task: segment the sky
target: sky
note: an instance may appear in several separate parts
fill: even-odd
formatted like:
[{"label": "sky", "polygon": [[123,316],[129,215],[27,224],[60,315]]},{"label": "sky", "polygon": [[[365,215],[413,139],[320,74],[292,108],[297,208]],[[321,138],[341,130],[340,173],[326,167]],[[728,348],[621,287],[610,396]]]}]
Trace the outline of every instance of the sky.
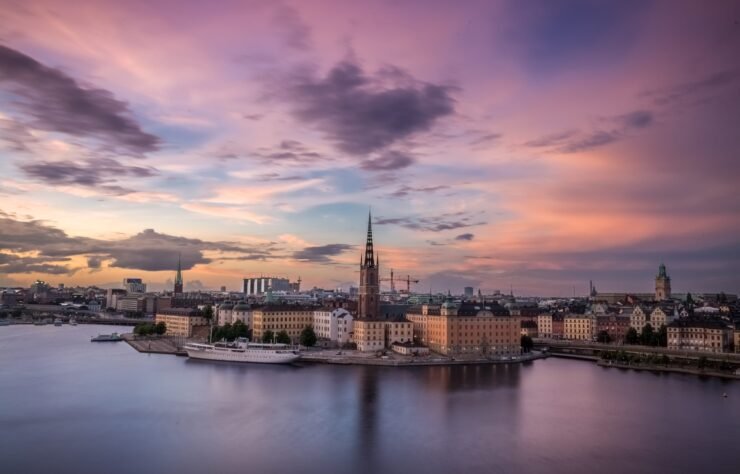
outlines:
[{"label": "sky", "polygon": [[666,263],[675,291],[740,293],[740,3],[733,1],[376,1],[78,1],[0,0],[0,285],[26,285],[37,279],[69,285],[117,285],[126,277],[142,277],[154,290],[171,284],[180,254],[186,289],[240,288],[242,277],[266,275],[302,278],[303,288],[356,285],[369,210],[382,273],[419,279],[415,291],[461,291],[464,286],[529,295],[567,296],[587,294],[590,279],[600,291],[652,292],[659,263]]}]

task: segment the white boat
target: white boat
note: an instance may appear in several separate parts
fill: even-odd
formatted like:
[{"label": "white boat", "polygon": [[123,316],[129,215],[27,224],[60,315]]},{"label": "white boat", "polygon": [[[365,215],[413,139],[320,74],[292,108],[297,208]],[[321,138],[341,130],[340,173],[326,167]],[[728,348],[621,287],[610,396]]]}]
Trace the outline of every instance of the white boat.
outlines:
[{"label": "white boat", "polygon": [[76,326],[77,324],[76,320],[73,318],[72,317],[69,321],[69,324],[72,326]]},{"label": "white boat", "polygon": [[57,317],[54,321],[54,326],[62,326],[63,324],[63,323],[62,319],[58,318]]},{"label": "white boat", "polygon": [[250,343],[246,338],[240,338],[232,343],[219,342],[214,344],[196,343],[185,344],[184,348],[190,358],[197,359],[220,361],[261,363],[282,364],[294,362],[301,357],[300,351],[286,344]]}]

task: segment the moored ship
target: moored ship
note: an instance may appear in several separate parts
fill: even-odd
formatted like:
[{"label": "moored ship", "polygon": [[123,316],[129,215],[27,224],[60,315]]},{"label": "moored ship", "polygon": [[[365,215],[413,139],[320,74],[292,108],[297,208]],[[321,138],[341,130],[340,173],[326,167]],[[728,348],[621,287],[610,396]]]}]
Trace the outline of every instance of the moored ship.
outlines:
[{"label": "moored ship", "polygon": [[300,351],[286,344],[272,343],[250,343],[246,338],[240,338],[232,343],[219,342],[214,344],[196,343],[185,344],[184,348],[190,358],[207,360],[237,362],[284,364],[294,362],[300,358]]}]

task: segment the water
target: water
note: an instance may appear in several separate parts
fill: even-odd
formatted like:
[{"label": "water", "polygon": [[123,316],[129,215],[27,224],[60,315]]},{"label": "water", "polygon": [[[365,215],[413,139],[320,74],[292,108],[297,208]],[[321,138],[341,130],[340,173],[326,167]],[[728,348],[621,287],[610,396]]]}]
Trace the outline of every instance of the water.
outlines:
[{"label": "water", "polygon": [[73,327],[0,327],[0,473],[162,473],[379,472],[386,473],[443,472],[560,473],[739,472],[737,447],[740,436],[740,383],[690,376],[641,373],[600,368],[591,363],[550,358],[523,365],[410,368],[351,367],[319,365],[293,366],[234,365],[194,361],[172,356],[139,354],[125,343],[89,343],[90,336],[127,328],[81,326]]}]

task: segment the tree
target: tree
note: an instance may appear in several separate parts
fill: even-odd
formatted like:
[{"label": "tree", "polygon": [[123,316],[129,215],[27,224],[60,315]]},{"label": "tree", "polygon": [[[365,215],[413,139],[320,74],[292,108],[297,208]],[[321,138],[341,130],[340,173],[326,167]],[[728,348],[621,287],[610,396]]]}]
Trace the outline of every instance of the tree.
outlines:
[{"label": "tree", "polygon": [[232,333],[233,339],[238,338],[247,338],[249,334],[248,335],[249,330],[248,326],[241,320],[237,320],[231,327],[232,329]]},{"label": "tree", "polygon": [[262,341],[265,343],[270,343],[273,341],[274,335],[273,331],[269,330],[266,330],[263,334]]},{"label": "tree", "polygon": [[206,319],[210,320],[212,319],[214,315],[212,306],[211,305],[207,305],[203,310],[203,315]]},{"label": "tree", "polygon": [[661,362],[664,366],[668,366],[670,363],[671,362],[669,356],[665,354],[664,353],[661,357]]},{"label": "tree", "polygon": [[152,324],[148,323],[140,323],[135,326],[134,331],[135,334],[141,336],[146,336],[151,334],[154,332],[154,328]]},{"label": "tree", "polygon": [[311,347],[315,345],[317,341],[317,337],[312,326],[308,326],[304,328],[300,335],[300,344],[307,347]]},{"label": "tree", "polygon": [[657,346],[666,347],[667,347],[667,328],[665,325],[661,325],[656,335],[657,339]]},{"label": "tree", "polygon": [[707,360],[706,356],[702,356],[698,361],[697,365],[699,369],[704,369],[707,365],[708,360]]},{"label": "tree", "polygon": [[283,330],[276,334],[276,342],[279,343],[285,344],[289,344],[292,342],[290,337],[286,331],[284,330]]},{"label": "tree", "polygon": [[640,337],[640,344],[645,345],[651,345],[653,341],[654,330],[649,322],[643,328]]},{"label": "tree", "polygon": [[522,335],[520,340],[520,344],[522,348],[523,352],[529,352],[533,349],[534,343],[531,337],[527,335]]},{"label": "tree", "polygon": [[635,328],[631,327],[630,327],[626,333],[624,341],[627,344],[637,344],[639,341],[639,337],[637,332]]},{"label": "tree", "polygon": [[154,328],[154,332],[158,335],[163,335],[165,334],[167,329],[166,324],[165,322],[158,322]]},{"label": "tree", "polygon": [[610,343],[612,339],[608,332],[605,330],[601,330],[597,335],[597,342],[602,343]]}]

